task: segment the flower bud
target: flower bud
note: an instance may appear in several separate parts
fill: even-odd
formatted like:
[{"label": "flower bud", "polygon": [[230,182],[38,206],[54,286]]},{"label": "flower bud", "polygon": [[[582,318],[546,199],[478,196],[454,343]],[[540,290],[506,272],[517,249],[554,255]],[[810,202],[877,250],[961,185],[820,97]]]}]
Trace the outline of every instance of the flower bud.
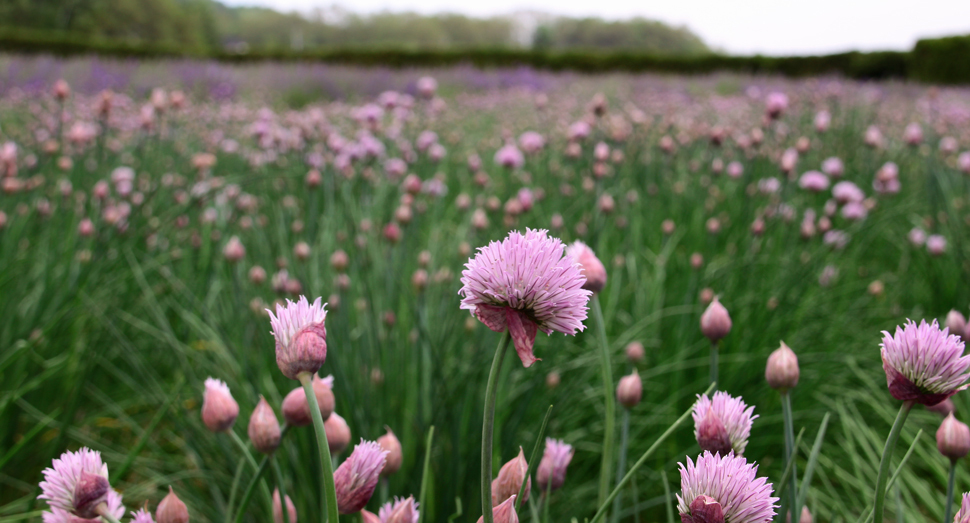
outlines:
[{"label": "flower bud", "polygon": [[330,260],[331,265],[333,269],[337,272],[344,272],[349,265],[349,256],[345,251],[341,250],[337,250],[331,255]]},{"label": "flower bud", "polygon": [[416,523],[419,518],[418,504],[414,499],[412,495],[407,498],[396,498],[393,503],[389,502],[382,506],[379,513],[381,523]]},{"label": "flower bud", "polygon": [[360,512],[364,523],[382,523],[378,515],[362,509]]},{"label": "flower bud", "polygon": [[321,305],[321,298],[317,298],[312,304],[302,295],[296,303],[287,300],[285,309],[280,303],[276,307],[276,314],[268,310],[273,333],[276,341],[276,358],[277,364],[283,374],[290,379],[299,379],[299,375],[305,373],[316,373],[325,361],[327,348],[325,321],[327,313],[325,304]]},{"label": "flower bud", "polygon": [[164,497],[157,507],[155,517],[156,523],[188,523],[189,519],[188,511],[186,506],[174,493],[173,489],[170,486],[170,491],[168,495]]},{"label": "flower bud", "polygon": [[280,443],[281,435],[281,429],[275,414],[272,408],[265,399],[261,396],[258,404],[251,415],[248,430],[248,435],[252,444],[256,450],[262,453],[267,454],[274,452]]},{"label": "flower bud", "polygon": [[967,322],[963,315],[959,311],[951,310],[947,315],[945,321],[945,326],[951,335],[955,335],[963,338],[967,331]]},{"label": "flower bud", "polygon": [[[518,523],[518,518],[514,508],[516,495],[513,495],[501,504],[492,508],[493,516],[493,523]],[[485,517],[480,517],[477,523],[483,523]]]},{"label": "flower bud", "polygon": [[689,514],[680,514],[682,523],[725,523],[722,506],[713,498],[703,494],[696,497],[689,506]]},{"label": "flower bud", "polygon": [[700,321],[701,330],[704,336],[713,342],[717,342],[729,333],[732,325],[730,316],[726,308],[721,304],[716,296],[702,315]]},{"label": "flower bud", "polygon": [[101,475],[92,473],[82,470],[79,478],[75,486],[73,497],[73,513],[81,518],[88,519],[96,518],[98,516],[97,507],[106,501],[108,493],[110,487],[107,478]]},{"label": "flower bud", "polygon": [[232,396],[228,387],[224,382],[210,377],[205,380],[205,390],[201,412],[201,416],[204,423],[209,430],[216,433],[226,431],[232,427],[239,414],[239,406]]},{"label": "flower bud", "polygon": [[547,438],[544,453],[536,472],[536,477],[537,485],[542,493],[548,490],[557,490],[562,486],[565,480],[566,470],[574,454],[572,446],[567,444],[560,440],[556,440],[551,438]]},{"label": "flower bud", "polygon": [[[283,523],[284,521],[279,490],[278,488],[273,490],[272,505],[274,523]],[[288,494],[285,498],[289,519],[289,523],[297,523],[297,514],[295,506]]]},{"label": "flower bud", "polygon": [[641,362],[645,357],[645,350],[643,344],[637,341],[635,341],[628,344],[625,349],[625,353],[628,361],[634,364]]},{"label": "flower bud", "polygon": [[950,397],[941,402],[931,406],[926,407],[928,411],[934,412],[943,416],[944,417],[954,412],[955,412],[955,405]]},{"label": "flower bud", "polygon": [[765,373],[765,377],[770,387],[783,393],[793,388],[797,385],[799,378],[799,367],[797,357],[793,351],[782,341],[780,347],[771,353],[768,359]]},{"label": "flower bud", "polygon": [[616,397],[618,402],[626,408],[633,408],[642,400],[642,382],[635,368],[630,375],[625,376],[620,379],[616,391]]},{"label": "flower bud", "polygon": [[385,427],[387,431],[386,434],[378,438],[377,442],[383,450],[387,451],[386,462],[380,474],[385,477],[395,473],[400,469],[403,460],[401,444],[389,427]]},{"label": "flower bud", "polygon": [[956,419],[951,412],[941,424],[936,435],[938,449],[941,454],[953,460],[961,459],[970,452],[970,427]]},{"label": "flower bud", "polygon": [[586,282],[582,288],[598,294],[604,288],[607,281],[607,274],[604,266],[591,249],[581,241],[577,241],[567,247],[566,252],[566,256],[570,257],[581,266],[581,271],[586,278]]},{"label": "flower bud", "polygon": [[[305,392],[304,387],[297,387],[287,394],[282,404],[283,417],[288,425],[297,426],[306,426],[312,424],[312,416]],[[332,389],[333,376],[323,379],[314,374],[312,385],[322,418],[325,422],[331,415],[335,405],[335,400]]]},{"label": "flower bud", "polygon": [[334,411],[324,424],[326,434],[330,451],[333,454],[339,454],[345,450],[349,444],[351,439],[351,431],[345,420]]},{"label": "flower bud", "polygon": [[232,236],[223,249],[223,254],[226,260],[230,262],[237,262],[245,256],[245,249],[242,243],[237,236]]},{"label": "flower bud", "polygon": [[[803,506],[799,520],[799,523],[813,523],[813,517],[807,506]],[[791,513],[790,511],[786,513],[786,523],[791,523]]]},{"label": "flower bud", "polygon": [[696,435],[698,443],[702,450],[705,450],[725,456],[733,449],[732,443],[725,426],[712,409],[708,409],[706,416],[696,425]]},{"label": "flower bud", "polygon": [[334,473],[338,510],[339,514],[354,514],[364,508],[374,492],[386,459],[387,451],[383,450],[376,442],[369,442],[361,440],[352,453],[337,469]]},{"label": "flower bud", "polygon": [[521,447],[517,456],[503,465],[497,477],[492,483],[492,506],[496,507],[506,500],[518,495],[524,481],[527,483],[523,494],[523,502],[528,500],[531,487],[531,478],[527,478],[528,469],[528,465]]}]

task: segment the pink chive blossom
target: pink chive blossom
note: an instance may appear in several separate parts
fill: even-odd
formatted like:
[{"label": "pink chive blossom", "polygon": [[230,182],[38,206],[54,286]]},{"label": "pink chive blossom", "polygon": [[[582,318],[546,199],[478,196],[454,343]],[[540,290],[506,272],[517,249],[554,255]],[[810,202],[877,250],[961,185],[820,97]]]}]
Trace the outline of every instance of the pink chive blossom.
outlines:
[{"label": "pink chive blossom", "polygon": [[929,324],[923,319],[918,325],[909,319],[901,329],[898,325],[894,334],[884,331],[881,346],[881,353],[889,391],[894,398],[903,401],[913,401],[929,406],[936,405],[957,392],[968,388],[965,383],[970,376],[970,356],[964,356],[964,344],[959,336],[950,334],[948,329],[941,330],[936,319]]},{"label": "pink chive blossom", "polygon": [[540,491],[546,493],[547,489],[556,490],[560,488],[564,483],[567,468],[574,454],[574,450],[572,446],[563,441],[550,438],[546,438],[546,443],[544,453],[538,466],[536,473],[536,481]]},{"label": "pink chive blossom", "polygon": [[748,463],[745,458],[732,455],[722,456],[705,451],[703,455],[697,457],[696,464],[688,458],[686,467],[680,463],[681,485],[681,493],[677,495],[679,512],[684,523],[703,523],[707,521],[701,517],[695,518],[692,509],[695,500],[702,496],[713,498],[704,501],[708,504],[717,503],[723,516],[723,521],[733,523],[766,523],[774,519],[778,498],[772,497],[772,485],[763,477],[757,477],[757,464]]},{"label": "pink chive blossom", "polygon": [[419,519],[418,503],[414,499],[412,495],[407,498],[401,498],[395,497],[394,501],[385,503],[380,509],[378,515],[381,523],[417,523]]},{"label": "pink chive blossom", "polygon": [[542,135],[534,131],[528,131],[520,135],[518,142],[521,149],[527,154],[534,154],[540,151],[545,145],[545,140]]},{"label": "pink chive blossom", "polygon": [[925,242],[927,250],[932,256],[940,256],[946,252],[947,245],[947,241],[945,237],[941,235],[931,235],[926,238]]},{"label": "pink chive blossom", "polygon": [[970,523],[970,493],[964,493],[962,497],[961,508],[957,513],[954,519],[953,523]]},{"label": "pink chive blossom", "polygon": [[297,380],[300,373],[316,373],[325,361],[327,351],[325,321],[327,312],[319,297],[310,305],[305,296],[301,296],[296,303],[286,299],[286,308],[277,303],[275,316],[268,308],[273,334],[276,340],[276,357],[278,366],[286,377]]},{"label": "pink chive blossom", "polygon": [[741,177],[744,171],[743,165],[737,161],[733,161],[728,164],[726,169],[726,173],[730,178],[737,179]]},{"label": "pink chive blossom", "polygon": [[803,189],[813,192],[820,192],[828,189],[830,183],[828,177],[824,174],[818,171],[806,171],[799,179],[799,186]]},{"label": "pink chive blossom", "polygon": [[132,517],[131,523],[155,523],[155,522],[150,512],[147,509],[143,508],[136,512],[132,511],[131,513]]},{"label": "pink chive blossom", "polygon": [[832,191],[833,198],[839,203],[844,204],[850,202],[862,202],[865,198],[865,193],[854,183],[850,181],[840,181],[833,186]]},{"label": "pink chive blossom", "polygon": [[788,97],[784,93],[778,92],[772,92],[767,96],[766,103],[766,112],[770,118],[778,118],[788,107]]},{"label": "pink chive blossom", "polygon": [[519,169],[524,163],[524,158],[522,152],[512,143],[508,143],[496,151],[494,159],[495,163],[507,169]]},{"label": "pink chive blossom", "polygon": [[970,174],[970,151],[967,151],[960,154],[957,159],[957,166],[962,172],[966,174]]},{"label": "pink chive blossom", "polygon": [[815,129],[819,132],[823,132],[827,131],[830,125],[831,121],[831,115],[827,110],[822,110],[815,115],[814,122]]},{"label": "pink chive blossom", "polygon": [[725,455],[732,451],[739,456],[743,454],[747,444],[753,420],[759,416],[753,414],[754,406],[748,407],[740,397],[735,398],[724,392],[718,391],[710,398],[706,395],[699,396],[692,414],[695,424],[695,436],[703,450],[709,451]]},{"label": "pink chive blossom", "polygon": [[907,236],[911,244],[915,247],[919,247],[923,246],[926,241],[926,233],[922,228],[916,227],[911,229]]},{"label": "pink chive blossom", "polygon": [[46,500],[51,508],[86,519],[97,518],[99,505],[107,503],[109,494],[113,492],[108,483],[108,466],[103,463],[99,452],[84,447],[76,452],[66,452],[52,461],[52,467],[43,470],[44,479],[39,485],[43,492],[36,498]]},{"label": "pink chive blossom", "polygon": [[911,122],[904,128],[904,141],[909,145],[919,145],[923,140],[923,132],[921,126],[915,122]]},{"label": "pink chive blossom", "polygon": [[586,122],[581,120],[570,125],[568,129],[568,139],[571,141],[580,141],[588,137],[591,132],[591,126]]},{"label": "pink chive blossom", "polygon": [[867,207],[863,204],[858,202],[850,202],[843,207],[841,211],[842,216],[847,220],[856,221],[865,219],[868,213]]},{"label": "pink chive blossom", "polygon": [[336,488],[338,510],[340,514],[348,514],[357,513],[366,506],[375,489],[386,460],[387,451],[383,450],[377,442],[361,440],[350,455],[337,469],[334,473],[334,481]]},{"label": "pink chive blossom", "polygon": [[841,177],[844,173],[844,165],[840,158],[834,157],[830,157],[823,161],[822,166],[822,171],[826,174],[832,177]]},{"label": "pink chive blossom", "polygon": [[[41,515],[43,523],[102,523],[104,519],[97,517],[89,519],[82,518],[62,509],[52,506],[49,511],[44,511]],[[106,508],[106,512],[110,514],[119,520],[124,516],[125,508],[123,504],[122,497],[116,490],[109,489],[105,500]],[[149,513],[147,520],[143,516],[140,520],[137,513],[133,523],[154,523]]]},{"label": "pink chive blossom", "polygon": [[592,292],[583,288],[586,282],[580,265],[572,258],[564,255],[564,246],[561,240],[547,236],[547,231],[528,229],[525,235],[513,230],[503,242],[492,242],[483,248],[467,263],[461,279],[463,286],[458,293],[463,297],[460,308],[468,310],[494,332],[509,331],[516,350],[524,366],[529,368],[536,360],[533,351],[534,340],[538,330],[550,335],[554,330],[571,336],[585,328],[583,322],[587,316],[587,304]]}]

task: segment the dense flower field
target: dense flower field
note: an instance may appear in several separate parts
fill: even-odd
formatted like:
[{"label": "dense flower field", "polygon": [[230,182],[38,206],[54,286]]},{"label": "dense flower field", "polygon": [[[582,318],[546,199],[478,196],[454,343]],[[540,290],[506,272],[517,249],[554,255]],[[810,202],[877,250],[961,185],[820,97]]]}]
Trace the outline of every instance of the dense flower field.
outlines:
[{"label": "dense flower field", "polygon": [[183,61],[142,63],[0,57],[0,521],[80,522],[88,518],[158,523],[325,520],[368,521],[665,521],[741,523],[782,520],[791,508],[805,521],[947,520],[970,518],[959,494],[969,489],[966,381],[970,261],[970,90],[905,84],[739,77],[588,76],[517,71],[359,69],[294,64],[235,66]]}]

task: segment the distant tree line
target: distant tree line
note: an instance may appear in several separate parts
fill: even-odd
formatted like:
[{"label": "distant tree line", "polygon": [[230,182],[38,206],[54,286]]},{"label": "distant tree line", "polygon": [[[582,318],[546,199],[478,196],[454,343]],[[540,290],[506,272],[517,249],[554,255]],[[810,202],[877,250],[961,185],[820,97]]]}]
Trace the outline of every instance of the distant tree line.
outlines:
[{"label": "distant tree line", "polygon": [[0,5],[0,29],[46,31],[104,40],[122,40],[131,44],[181,48],[190,51],[233,52],[300,50],[324,47],[394,47],[411,50],[469,48],[601,49],[638,51],[656,54],[695,55],[708,52],[707,46],[686,28],[674,28],[659,22],[642,19],[614,22],[591,18],[583,19],[555,18],[547,15],[530,14],[531,19],[524,25],[509,17],[474,18],[453,14],[426,16],[410,13],[383,13],[365,16],[335,10],[306,13],[283,13],[268,8],[230,7],[214,0],[1,0]]}]

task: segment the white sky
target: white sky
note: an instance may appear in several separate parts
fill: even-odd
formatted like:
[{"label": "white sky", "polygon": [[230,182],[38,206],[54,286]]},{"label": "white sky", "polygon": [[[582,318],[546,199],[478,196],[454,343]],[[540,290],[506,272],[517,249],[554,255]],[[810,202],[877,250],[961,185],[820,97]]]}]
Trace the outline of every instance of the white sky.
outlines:
[{"label": "white sky", "polygon": [[[918,38],[970,33],[970,0],[603,0],[495,0],[459,3],[452,0],[355,0],[337,4],[358,13],[413,11],[425,14],[448,12],[477,16],[504,15],[525,10],[534,10],[573,17],[594,16],[609,19],[621,19],[640,16],[690,28],[711,46],[737,54],[803,54],[836,52],[848,50],[907,50]],[[229,5],[260,5],[286,11],[306,11],[318,7],[326,8],[333,4],[333,0],[222,0]]]}]

